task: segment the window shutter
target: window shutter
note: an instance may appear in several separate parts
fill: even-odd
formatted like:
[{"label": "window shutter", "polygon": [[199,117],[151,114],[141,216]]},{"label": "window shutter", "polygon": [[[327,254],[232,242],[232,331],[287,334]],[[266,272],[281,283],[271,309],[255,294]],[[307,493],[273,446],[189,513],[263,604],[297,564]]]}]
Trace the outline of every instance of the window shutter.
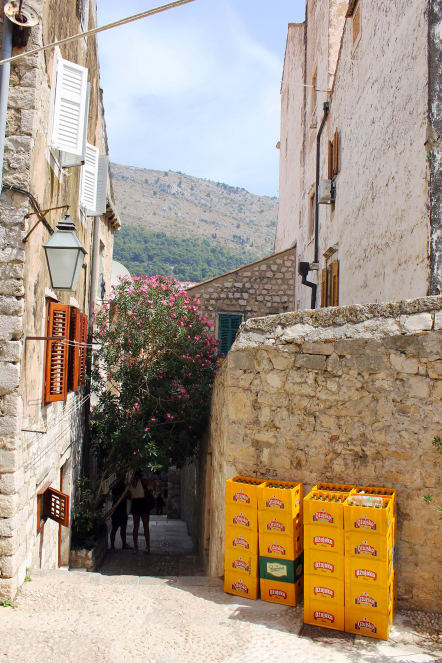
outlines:
[{"label": "window shutter", "polygon": [[80,341],[80,328],[81,316],[80,312],[77,308],[71,307],[70,310],[70,329],[69,338],[72,343],[69,347],[69,359],[68,382],[68,390],[77,391],[79,385],[80,365],[80,349],[79,345]]},{"label": "window shutter", "polygon": [[360,2],[358,1],[353,11],[353,17],[352,21],[353,25],[353,43],[354,45],[357,40],[360,32],[361,25],[360,20]]},{"label": "window shutter", "polygon": [[69,496],[51,487],[49,487],[45,492],[43,498],[43,516],[49,518],[66,527],[69,527]]},{"label": "window shutter", "polygon": [[336,129],[333,142],[333,162],[332,166],[333,176],[337,175],[339,171],[339,134],[337,129]]},{"label": "window shutter", "polygon": [[236,334],[242,322],[242,315],[228,314],[219,314],[219,325],[218,336],[221,342],[219,348],[219,353],[227,354],[235,339]]},{"label": "window shutter", "polygon": [[99,155],[97,181],[96,204],[95,210],[92,216],[98,216],[106,214],[107,194],[109,157],[106,155]]},{"label": "window shutter", "polygon": [[89,113],[91,89],[91,83],[87,83],[87,88],[84,118],[83,140],[82,145],[82,152],[80,156],[64,151],[60,151],[60,161],[62,168],[69,168],[83,165],[85,161],[85,157],[87,138],[87,134]]},{"label": "window shutter", "polygon": [[336,260],[330,264],[331,278],[331,303],[330,301],[331,306],[339,306],[339,262],[340,261]]},{"label": "window shutter", "polygon": [[65,400],[67,395],[68,351],[69,329],[69,307],[53,302],[49,302],[48,307],[47,337],[60,337],[60,341],[56,340],[47,340],[46,348],[44,399],[45,403],[56,401]]},{"label": "window shutter", "polygon": [[87,80],[88,70],[81,66],[63,59],[59,58],[57,66],[55,100],[52,130],[51,146],[56,149],[70,153],[77,156],[81,156],[83,152],[84,124],[85,120],[85,108],[87,96]]},{"label": "window shutter", "polygon": [[328,179],[332,179],[334,174],[333,171],[333,142],[329,140],[328,145]]},{"label": "window shutter", "polygon": [[88,322],[88,316],[80,312],[80,331],[79,370],[79,375],[78,384],[81,385],[84,383],[86,375],[87,340]]},{"label": "window shutter", "polygon": [[321,307],[326,307],[327,305],[327,270],[326,268],[322,270],[321,292]]},{"label": "window shutter", "polygon": [[81,184],[80,203],[86,210],[87,216],[93,216],[97,205],[97,188],[98,172],[99,150],[94,146],[88,143],[86,145],[85,162],[82,167]]}]

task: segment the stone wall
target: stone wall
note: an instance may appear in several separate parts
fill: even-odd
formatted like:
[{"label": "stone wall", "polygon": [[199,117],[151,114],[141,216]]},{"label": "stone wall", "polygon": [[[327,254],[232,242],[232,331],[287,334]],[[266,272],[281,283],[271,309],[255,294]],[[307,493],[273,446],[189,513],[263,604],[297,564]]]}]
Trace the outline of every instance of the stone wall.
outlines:
[{"label": "stone wall", "polygon": [[200,299],[200,308],[217,330],[217,313],[243,313],[245,321],[251,317],[294,310],[294,286],[296,267],[296,249],[288,249],[223,275],[202,283],[189,289],[189,295]]},{"label": "stone wall", "polygon": [[[303,482],[305,493],[319,480],[392,487],[398,490],[398,539],[397,546],[398,598],[405,605],[436,611],[442,608],[435,581],[441,571],[440,521],[436,506],[441,504],[440,469],[441,456],[432,444],[432,438],[440,432],[442,385],[442,297],[431,297],[399,303],[332,308],[251,319],[244,324],[217,377],[212,402],[210,441],[212,467],[210,496],[205,508],[211,510],[210,537],[210,573],[220,575],[223,571],[224,507],[224,481],[235,474],[254,475]],[[426,504],[422,498],[427,494],[433,494],[433,505]]]}]

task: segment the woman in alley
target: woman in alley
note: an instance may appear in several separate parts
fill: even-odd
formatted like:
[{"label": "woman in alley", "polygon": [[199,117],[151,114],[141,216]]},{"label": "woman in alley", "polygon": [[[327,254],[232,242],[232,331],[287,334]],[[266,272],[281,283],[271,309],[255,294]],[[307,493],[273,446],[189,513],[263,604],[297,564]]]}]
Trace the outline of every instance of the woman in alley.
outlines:
[{"label": "woman in alley", "polygon": [[142,520],[146,545],[146,553],[150,552],[149,514],[154,505],[154,498],[147,481],[143,477],[141,472],[136,472],[133,478],[131,488],[132,507],[131,512],[133,516],[133,532],[134,550],[138,552],[138,535],[140,520]]}]

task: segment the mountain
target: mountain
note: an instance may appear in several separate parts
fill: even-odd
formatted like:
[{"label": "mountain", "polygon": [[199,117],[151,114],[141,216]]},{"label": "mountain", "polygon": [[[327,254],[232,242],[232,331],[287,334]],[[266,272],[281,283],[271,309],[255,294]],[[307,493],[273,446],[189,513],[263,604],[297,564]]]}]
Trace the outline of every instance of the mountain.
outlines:
[{"label": "mountain", "polygon": [[115,259],[125,264],[133,275],[162,273],[176,276],[179,280],[198,281],[207,279],[272,253],[277,215],[278,199],[251,194],[244,189],[171,171],[157,171],[116,164],[111,164],[115,202],[122,221],[122,230],[115,236],[114,253]]}]

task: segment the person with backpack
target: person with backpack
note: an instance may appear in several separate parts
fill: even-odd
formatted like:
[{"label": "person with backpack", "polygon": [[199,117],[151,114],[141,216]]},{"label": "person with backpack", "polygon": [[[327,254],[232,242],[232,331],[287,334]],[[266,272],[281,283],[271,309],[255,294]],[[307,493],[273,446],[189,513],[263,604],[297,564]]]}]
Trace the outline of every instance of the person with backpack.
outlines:
[{"label": "person with backpack", "polygon": [[149,488],[148,482],[143,477],[139,471],[134,474],[130,490],[132,502],[131,512],[133,516],[133,524],[134,522],[133,532],[134,550],[138,553],[138,535],[140,520],[142,520],[146,545],[146,553],[150,552],[149,514],[155,503],[152,492]]}]

